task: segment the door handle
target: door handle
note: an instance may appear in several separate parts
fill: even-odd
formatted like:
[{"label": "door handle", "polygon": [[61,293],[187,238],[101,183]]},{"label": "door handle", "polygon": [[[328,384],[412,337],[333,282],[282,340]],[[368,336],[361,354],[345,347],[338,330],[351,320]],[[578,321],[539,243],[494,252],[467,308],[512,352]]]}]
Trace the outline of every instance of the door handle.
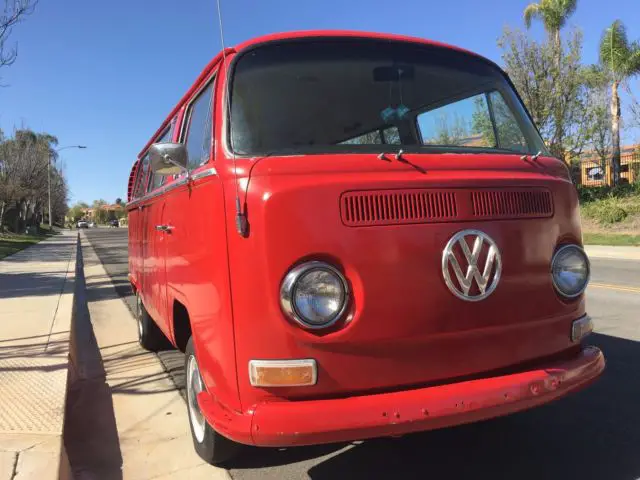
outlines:
[{"label": "door handle", "polygon": [[164,232],[171,232],[171,229],[172,231],[174,227],[170,225],[156,225],[155,228],[157,231]]}]

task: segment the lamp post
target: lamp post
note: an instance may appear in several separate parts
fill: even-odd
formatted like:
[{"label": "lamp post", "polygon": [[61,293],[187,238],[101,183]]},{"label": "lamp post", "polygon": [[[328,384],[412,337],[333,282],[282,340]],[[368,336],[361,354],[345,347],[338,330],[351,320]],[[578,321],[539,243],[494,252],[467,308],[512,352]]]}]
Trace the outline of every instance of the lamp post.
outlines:
[{"label": "lamp post", "polygon": [[[52,218],[51,195],[51,162],[52,156],[50,153],[48,164],[48,217],[49,229],[52,230]],[[57,153],[63,150],[73,148],[82,149],[86,149],[87,147],[83,145],[72,145],[58,148],[53,150],[53,152]]]}]

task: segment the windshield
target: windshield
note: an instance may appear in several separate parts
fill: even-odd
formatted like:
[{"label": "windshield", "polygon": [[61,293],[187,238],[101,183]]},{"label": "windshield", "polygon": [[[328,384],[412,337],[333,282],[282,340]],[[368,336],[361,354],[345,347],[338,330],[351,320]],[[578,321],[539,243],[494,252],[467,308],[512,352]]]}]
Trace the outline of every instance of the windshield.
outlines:
[{"label": "windshield", "polygon": [[471,55],[440,47],[424,46],[402,42],[363,40],[313,40],[268,44],[257,47],[240,56],[235,65],[232,82],[230,135],[232,149],[239,155],[254,155],[334,152],[389,151],[400,149],[422,151],[480,152],[489,150],[520,154],[546,152],[543,142],[503,74],[489,63]]}]

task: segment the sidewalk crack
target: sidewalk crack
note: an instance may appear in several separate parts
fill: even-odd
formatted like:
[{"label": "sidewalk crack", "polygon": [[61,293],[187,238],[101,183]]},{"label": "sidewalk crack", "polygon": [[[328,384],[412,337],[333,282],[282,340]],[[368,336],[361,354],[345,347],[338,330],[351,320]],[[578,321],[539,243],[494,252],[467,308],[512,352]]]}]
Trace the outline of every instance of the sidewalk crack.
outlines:
[{"label": "sidewalk crack", "polygon": [[16,477],[18,473],[17,467],[18,463],[19,456],[20,452],[16,452],[15,455],[14,462],[11,475],[10,478],[10,480],[14,480]]},{"label": "sidewalk crack", "polygon": [[[51,323],[46,345],[44,349],[45,353],[48,349],[50,344],[50,340],[55,324],[55,322],[60,303],[66,287],[69,280],[70,266],[74,255],[72,250],[69,256],[67,264],[66,272],[64,280],[62,284],[58,299]],[[75,250],[77,256],[77,250],[79,247],[77,238],[76,241],[76,246]]]}]

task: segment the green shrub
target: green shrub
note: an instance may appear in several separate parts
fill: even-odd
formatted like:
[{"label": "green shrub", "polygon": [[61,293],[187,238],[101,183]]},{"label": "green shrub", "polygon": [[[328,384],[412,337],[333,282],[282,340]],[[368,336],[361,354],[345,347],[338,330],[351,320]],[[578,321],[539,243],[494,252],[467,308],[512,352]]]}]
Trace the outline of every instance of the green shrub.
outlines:
[{"label": "green shrub", "polygon": [[[621,200],[611,197],[603,200],[598,200],[584,204],[582,208],[582,214],[586,217],[591,218],[602,224],[606,225],[621,222],[628,216],[629,212],[625,205],[621,203]],[[636,205],[631,205],[634,210]]]},{"label": "green shrub", "polygon": [[580,202],[581,203],[585,203],[612,198],[625,198],[640,195],[640,183],[634,183],[632,184],[620,184],[614,187],[605,186],[577,186],[577,190]]},{"label": "green shrub", "polygon": [[577,190],[580,202],[581,203],[585,203],[603,199],[607,198],[611,189],[609,186],[597,186],[595,187],[578,185]]},{"label": "green shrub", "polygon": [[628,215],[626,210],[621,207],[614,205],[610,206],[606,206],[599,211],[598,217],[598,221],[603,224],[611,224],[620,222],[624,220]]},{"label": "green shrub", "polygon": [[622,198],[630,196],[636,194],[636,189],[634,184],[624,183],[626,184],[620,184],[610,189],[609,195],[616,198]]}]

